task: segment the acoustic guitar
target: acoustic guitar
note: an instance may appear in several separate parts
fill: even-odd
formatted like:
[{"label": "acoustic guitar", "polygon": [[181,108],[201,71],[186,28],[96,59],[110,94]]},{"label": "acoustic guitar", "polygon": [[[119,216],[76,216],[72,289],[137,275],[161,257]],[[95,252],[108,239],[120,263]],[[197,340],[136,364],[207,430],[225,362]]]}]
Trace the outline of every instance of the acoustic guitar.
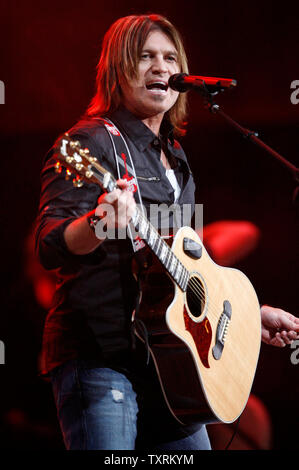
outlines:
[{"label": "acoustic guitar", "polygon": [[[141,292],[139,306],[132,316],[136,335],[146,343],[155,365],[165,400],[173,416],[182,424],[220,422],[231,423],[239,417],[246,405],[252,387],[259,355],[261,339],[261,322],[259,302],[253,286],[245,275],[237,269],[218,266],[210,257],[197,233],[190,227],[180,227],[172,240],[171,247],[148,220],[141,209],[137,207],[131,223],[135,230],[146,244],[151,255],[142,250]],[[85,182],[99,184],[103,190],[109,192],[118,186],[115,178],[99,164],[98,160],[89,153],[88,149],[82,149],[79,141],[72,141],[67,133],[57,143],[57,172],[63,164],[69,174],[76,174],[75,185],[80,186]]]}]

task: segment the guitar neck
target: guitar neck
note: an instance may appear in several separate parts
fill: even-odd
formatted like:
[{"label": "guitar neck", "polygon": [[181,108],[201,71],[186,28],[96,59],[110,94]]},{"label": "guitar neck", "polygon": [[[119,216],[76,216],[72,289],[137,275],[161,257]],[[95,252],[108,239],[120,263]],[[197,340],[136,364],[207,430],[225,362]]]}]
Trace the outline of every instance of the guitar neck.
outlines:
[{"label": "guitar neck", "polygon": [[186,291],[189,279],[189,273],[188,271],[176,256],[168,245],[155,228],[144,215],[137,206],[135,214],[132,220],[135,229],[152,251],[158,258],[174,282],[184,291]]}]

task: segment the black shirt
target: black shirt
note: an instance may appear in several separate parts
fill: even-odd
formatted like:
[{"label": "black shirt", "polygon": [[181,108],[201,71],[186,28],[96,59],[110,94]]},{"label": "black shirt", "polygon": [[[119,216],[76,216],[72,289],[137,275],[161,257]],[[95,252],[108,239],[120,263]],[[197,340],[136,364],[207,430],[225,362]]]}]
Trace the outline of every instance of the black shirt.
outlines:
[{"label": "black shirt", "polygon": [[[98,198],[102,191],[97,184],[85,184],[80,188],[75,188],[71,181],[66,181],[63,173],[56,173],[54,167],[56,162],[53,148],[46,157],[41,177],[42,182],[41,197],[36,229],[36,241],[37,251],[42,264],[46,269],[55,269],[57,276],[57,286],[52,305],[45,322],[42,353],[42,373],[46,373],[67,360],[75,358],[97,359],[107,361],[122,354],[130,349],[131,341],[131,315],[136,302],[137,287],[131,271],[131,263],[133,252],[130,240],[106,240],[93,252],[87,255],[74,255],[68,251],[63,234],[67,225],[96,207]],[[167,122],[163,122],[161,128],[161,137],[157,138],[149,128],[123,107],[108,116],[120,130],[125,138],[133,159],[135,169],[144,206],[149,210],[150,204],[174,204],[174,192],[160,160],[161,144],[174,163],[175,173],[182,191],[177,204],[191,204],[193,213],[195,188],[192,175],[183,150],[179,143],[173,139],[171,126]],[[88,118],[80,121],[69,131],[70,137],[80,141],[83,148],[87,147],[92,155],[96,157],[104,167],[117,177],[114,153],[109,136],[101,120],[96,118]]]}]

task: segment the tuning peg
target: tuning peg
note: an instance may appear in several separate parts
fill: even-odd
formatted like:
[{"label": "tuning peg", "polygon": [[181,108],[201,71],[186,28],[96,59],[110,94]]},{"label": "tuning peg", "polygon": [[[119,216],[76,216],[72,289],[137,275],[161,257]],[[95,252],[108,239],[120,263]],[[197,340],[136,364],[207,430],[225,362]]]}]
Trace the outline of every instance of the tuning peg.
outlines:
[{"label": "tuning peg", "polygon": [[85,173],[85,176],[89,179],[93,176],[93,172],[89,170],[88,169]]},{"label": "tuning peg", "polygon": [[78,169],[76,170],[80,172],[83,168],[83,164],[81,163],[76,163],[75,168]]},{"label": "tuning peg", "polygon": [[78,141],[72,141],[70,142],[70,146],[74,148],[75,147],[81,147],[80,141],[76,140]]}]

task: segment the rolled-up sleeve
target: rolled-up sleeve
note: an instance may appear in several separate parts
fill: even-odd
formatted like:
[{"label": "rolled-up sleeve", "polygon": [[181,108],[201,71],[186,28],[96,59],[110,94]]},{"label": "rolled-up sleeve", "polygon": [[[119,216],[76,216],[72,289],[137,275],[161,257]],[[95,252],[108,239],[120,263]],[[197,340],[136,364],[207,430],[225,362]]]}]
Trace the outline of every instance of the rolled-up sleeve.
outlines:
[{"label": "rolled-up sleeve", "polygon": [[[55,165],[57,161],[55,157],[55,148],[53,147],[46,156],[43,168],[41,174],[41,194],[38,214],[35,226],[35,240],[36,252],[43,267],[47,269],[55,269],[66,265],[74,260],[75,255],[70,252],[67,247],[64,236],[64,231],[68,225],[81,216],[92,210],[96,207],[98,198],[101,193],[100,187],[95,184],[84,183],[82,187],[78,188],[73,186],[72,177],[68,180],[65,179],[65,172],[63,169],[59,174],[55,170]],[[96,156],[96,148],[95,144],[90,136],[77,134],[70,137],[80,141],[82,147],[89,149],[92,155]]]}]

